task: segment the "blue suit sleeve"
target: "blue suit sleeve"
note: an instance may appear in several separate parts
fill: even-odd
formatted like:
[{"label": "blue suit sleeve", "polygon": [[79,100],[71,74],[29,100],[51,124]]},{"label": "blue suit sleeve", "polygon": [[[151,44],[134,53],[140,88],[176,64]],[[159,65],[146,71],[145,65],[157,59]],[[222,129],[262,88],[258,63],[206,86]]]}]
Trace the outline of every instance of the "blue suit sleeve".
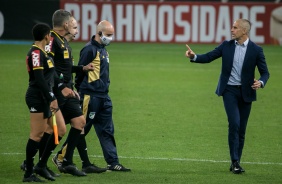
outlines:
[{"label": "blue suit sleeve", "polygon": [[270,76],[270,73],[269,73],[265,58],[263,51],[264,50],[260,47],[258,47],[259,51],[259,53],[257,59],[257,64],[258,70],[260,74],[260,76],[259,80],[262,81],[262,86],[263,88],[266,84]]},{"label": "blue suit sleeve", "polygon": [[191,60],[190,60],[191,62],[200,63],[209,63],[221,57],[222,55],[222,51],[226,42],[227,41],[225,41],[213,50],[205,54],[197,54],[197,57],[195,61]]}]

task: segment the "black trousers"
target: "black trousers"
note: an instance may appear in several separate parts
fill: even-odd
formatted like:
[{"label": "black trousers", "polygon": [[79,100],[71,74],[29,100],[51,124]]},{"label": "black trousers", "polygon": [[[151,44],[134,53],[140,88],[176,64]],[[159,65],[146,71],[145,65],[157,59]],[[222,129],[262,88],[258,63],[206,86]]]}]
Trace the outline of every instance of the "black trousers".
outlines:
[{"label": "black trousers", "polygon": [[119,163],[114,135],[114,126],[112,116],[112,102],[109,96],[105,98],[101,98],[93,96],[87,95],[83,95],[83,101],[82,106],[83,110],[83,114],[86,114],[86,125],[84,128],[85,136],[87,135],[93,125],[94,127],[97,135],[102,149],[105,161],[110,165]]}]

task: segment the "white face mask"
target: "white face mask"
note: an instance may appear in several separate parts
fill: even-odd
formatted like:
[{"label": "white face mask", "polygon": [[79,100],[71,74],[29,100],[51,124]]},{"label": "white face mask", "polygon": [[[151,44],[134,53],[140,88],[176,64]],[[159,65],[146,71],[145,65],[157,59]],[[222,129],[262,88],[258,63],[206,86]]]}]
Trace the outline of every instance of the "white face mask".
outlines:
[{"label": "white face mask", "polygon": [[113,38],[112,37],[112,36],[109,37],[105,36],[102,32],[102,36],[100,37],[102,44],[106,46],[109,45]]}]

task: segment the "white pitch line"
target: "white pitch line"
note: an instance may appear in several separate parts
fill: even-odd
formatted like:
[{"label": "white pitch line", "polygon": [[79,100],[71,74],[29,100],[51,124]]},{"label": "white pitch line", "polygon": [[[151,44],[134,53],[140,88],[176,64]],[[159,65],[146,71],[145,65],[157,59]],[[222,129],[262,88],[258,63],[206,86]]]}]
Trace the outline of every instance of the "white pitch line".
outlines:
[{"label": "white pitch line", "polygon": [[[173,158],[155,157],[133,157],[119,156],[119,158],[128,159],[146,160],[164,160],[179,161],[196,162],[204,162],[221,163],[230,163],[230,161],[224,160],[217,160],[199,159],[181,158]],[[282,163],[266,162],[240,162],[244,164],[259,165],[281,165],[282,167]],[[25,153],[1,153],[1,155],[22,155]],[[103,156],[99,155],[89,155],[89,157],[103,158]],[[77,157],[80,155],[73,155]]]},{"label": "white pitch line", "polygon": [[[119,156],[119,158],[133,159],[148,160],[165,160],[180,161],[197,162],[205,162],[222,163],[230,163],[230,161],[218,160],[213,160],[201,159],[197,159],[181,158],[166,158],[150,157],[127,157]],[[266,162],[240,162],[246,164],[265,165],[282,165],[282,163]]]}]

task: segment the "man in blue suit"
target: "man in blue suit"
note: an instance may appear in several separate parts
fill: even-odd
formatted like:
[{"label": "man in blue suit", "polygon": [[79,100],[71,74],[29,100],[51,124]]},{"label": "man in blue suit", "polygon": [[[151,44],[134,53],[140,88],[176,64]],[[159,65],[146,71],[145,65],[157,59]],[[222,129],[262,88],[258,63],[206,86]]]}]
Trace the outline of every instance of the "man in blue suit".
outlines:
[{"label": "man in blue suit", "polygon": [[[221,72],[216,92],[217,96],[223,96],[223,101],[229,124],[228,133],[228,139],[231,162],[230,170],[235,174],[239,174],[246,171],[240,166],[240,162],[244,145],[247,124],[251,109],[252,102],[256,100],[256,90],[265,86],[270,76],[263,51],[261,47],[257,45],[249,39],[249,34],[251,27],[251,23],[245,19],[237,19],[231,28],[232,40],[228,41],[225,41],[213,50],[205,54],[196,55],[187,44],[186,57],[190,58],[190,61],[194,63],[209,63],[221,57],[222,57],[222,65]],[[257,67],[260,74],[260,79],[255,79],[255,68]]]}]

